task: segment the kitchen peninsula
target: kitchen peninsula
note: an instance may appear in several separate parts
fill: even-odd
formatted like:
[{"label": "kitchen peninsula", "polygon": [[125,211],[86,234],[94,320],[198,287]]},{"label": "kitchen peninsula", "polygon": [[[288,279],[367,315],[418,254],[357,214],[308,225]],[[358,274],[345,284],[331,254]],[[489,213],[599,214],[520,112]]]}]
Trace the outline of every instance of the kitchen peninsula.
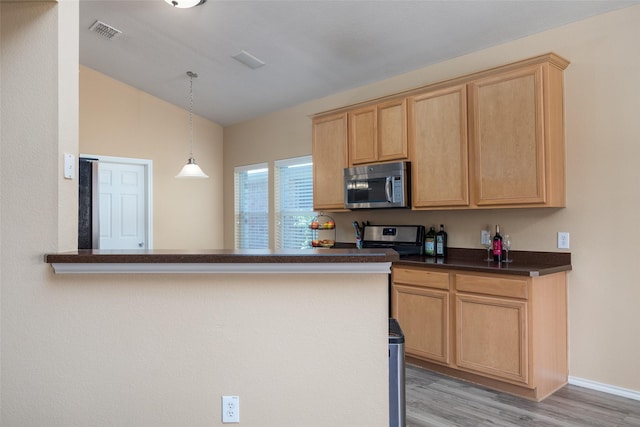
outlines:
[{"label": "kitchen peninsula", "polygon": [[56,274],[73,273],[323,273],[377,273],[390,274],[391,261],[396,261],[400,258],[395,251],[382,249],[334,249],[329,251],[324,249],[290,250],[248,249],[244,250],[81,250],[63,253],[45,255],[45,261],[51,264]]},{"label": "kitchen peninsula", "polygon": [[[95,296],[90,307],[77,307],[68,314],[83,323],[83,310],[99,311],[103,303],[117,304],[120,316],[105,320],[114,334],[96,336],[107,358],[106,366],[122,381],[118,368],[131,359],[139,367],[135,378],[147,378],[160,388],[170,385],[181,396],[204,396],[212,414],[220,414],[220,395],[238,395],[241,401],[243,425],[263,425],[266,418],[270,425],[302,425],[310,427],[336,425],[388,426],[388,280],[392,262],[399,258],[393,250],[309,249],[300,251],[240,250],[167,251],[160,250],[106,251],[80,251],[45,255],[45,261],[52,264],[51,281],[61,291],[69,289]],[[286,396],[307,395],[285,411],[273,411]],[[140,340],[128,342],[124,337],[134,334]],[[331,412],[319,402],[332,402]]]}]

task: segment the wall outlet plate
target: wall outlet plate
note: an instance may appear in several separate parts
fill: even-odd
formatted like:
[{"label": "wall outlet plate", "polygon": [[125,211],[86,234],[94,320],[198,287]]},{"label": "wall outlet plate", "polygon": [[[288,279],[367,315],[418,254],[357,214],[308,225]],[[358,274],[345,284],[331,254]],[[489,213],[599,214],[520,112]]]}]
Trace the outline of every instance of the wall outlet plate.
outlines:
[{"label": "wall outlet plate", "polygon": [[569,232],[558,232],[557,241],[557,247],[560,249],[569,249],[570,247],[570,237]]},{"label": "wall outlet plate", "polygon": [[222,396],[222,423],[239,423],[239,396]]},{"label": "wall outlet plate", "polygon": [[481,245],[486,245],[491,244],[490,230],[481,230]]}]

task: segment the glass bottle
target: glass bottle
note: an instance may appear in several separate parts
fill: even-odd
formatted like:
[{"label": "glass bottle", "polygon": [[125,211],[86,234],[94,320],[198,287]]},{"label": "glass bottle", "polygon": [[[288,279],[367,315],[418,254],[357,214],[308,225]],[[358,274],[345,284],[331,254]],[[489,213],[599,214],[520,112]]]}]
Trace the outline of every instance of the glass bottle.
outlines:
[{"label": "glass bottle", "polygon": [[444,226],[442,223],[440,226],[440,231],[437,232],[436,237],[436,257],[446,257],[447,253],[447,234],[444,230]]},{"label": "glass bottle", "polygon": [[499,229],[499,225],[496,225],[496,232],[493,238],[493,258],[495,262],[501,262],[502,260],[502,237],[500,234]]}]

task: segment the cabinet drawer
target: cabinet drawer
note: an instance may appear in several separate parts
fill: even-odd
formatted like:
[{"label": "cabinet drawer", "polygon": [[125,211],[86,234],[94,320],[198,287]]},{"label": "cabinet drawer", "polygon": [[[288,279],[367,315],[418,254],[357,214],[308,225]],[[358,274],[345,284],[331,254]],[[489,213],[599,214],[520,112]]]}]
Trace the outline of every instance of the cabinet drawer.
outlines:
[{"label": "cabinet drawer", "polygon": [[466,292],[517,298],[524,299],[528,299],[528,288],[529,284],[527,279],[520,279],[508,278],[497,276],[481,276],[461,274],[455,274],[456,290],[460,292]]},{"label": "cabinet drawer", "polygon": [[408,267],[393,267],[393,283],[399,283],[447,290],[450,288],[449,281],[449,273],[432,271],[420,268]]}]

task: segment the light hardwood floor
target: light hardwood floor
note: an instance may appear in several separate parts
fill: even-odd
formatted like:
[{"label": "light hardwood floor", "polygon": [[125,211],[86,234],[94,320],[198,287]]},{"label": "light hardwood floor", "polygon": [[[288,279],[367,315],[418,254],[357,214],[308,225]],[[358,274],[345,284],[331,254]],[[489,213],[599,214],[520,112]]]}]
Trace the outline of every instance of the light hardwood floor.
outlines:
[{"label": "light hardwood floor", "polygon": [[515,426],[519,427],[530,426],[613,427],[640,426],[640,401],[625,398],[572,385],[567,385],[540,403],[498,392],[422,369],[408,364],[406,370],[406,427],[467,426]]}]

